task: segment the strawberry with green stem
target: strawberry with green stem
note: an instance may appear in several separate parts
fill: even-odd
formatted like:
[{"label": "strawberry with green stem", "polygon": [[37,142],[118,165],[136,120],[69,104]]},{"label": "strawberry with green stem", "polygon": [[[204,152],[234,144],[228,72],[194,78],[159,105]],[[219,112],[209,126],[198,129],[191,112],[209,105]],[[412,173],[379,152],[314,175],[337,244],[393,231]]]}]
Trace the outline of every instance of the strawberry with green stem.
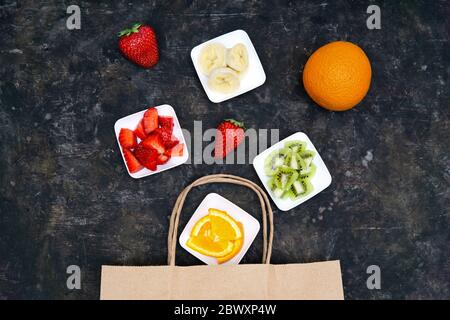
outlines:
[{"label": "strawberry with green stem", "polygon": [[131,61],[142,67],[147,68],[153,67],[159,61],[159,52],[157,43],[156,34],[153,28],[147,25],[136,23],[129,29],[125,29],[118,34],[119,38],[119,49],[124,56]]},{"label": "strawberry with green stem", "polygon": [[237,121],[233,119],[224,119],[218,126],[216,130],[215,147],[214,156],[216,159],[221,159],[225,157],[229,153],[237,149],[238,145],[244,140],[245,136],[245,130],[244,123]]}]

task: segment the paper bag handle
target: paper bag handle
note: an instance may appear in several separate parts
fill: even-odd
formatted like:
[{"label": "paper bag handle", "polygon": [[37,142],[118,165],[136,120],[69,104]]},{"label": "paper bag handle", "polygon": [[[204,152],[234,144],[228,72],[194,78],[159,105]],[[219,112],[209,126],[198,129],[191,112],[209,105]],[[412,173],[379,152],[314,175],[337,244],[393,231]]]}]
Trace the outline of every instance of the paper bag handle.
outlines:
[{"label": "paper bag handle", "polygon": [[[240,185],[250,188],[256,193],[260,201],[262,212],[263,234],[263,249],[262,264],[269,264],[272,252],[273,234],[273,212],[268,198],[265,192],[256,184],[249,180],[237,176],[226,174],[216,174],[214,175],[205,176],[196,180],[184,189],[179,195],[173,208],[171,217],[168,238],[168,265],[175,266],[175,261],[177,237],[179,221],[184,202],[190,190],[195,187],[198,186],[211,183],[226,183]],[[269,221],[269,236],[267,236],[267,217]]]}]

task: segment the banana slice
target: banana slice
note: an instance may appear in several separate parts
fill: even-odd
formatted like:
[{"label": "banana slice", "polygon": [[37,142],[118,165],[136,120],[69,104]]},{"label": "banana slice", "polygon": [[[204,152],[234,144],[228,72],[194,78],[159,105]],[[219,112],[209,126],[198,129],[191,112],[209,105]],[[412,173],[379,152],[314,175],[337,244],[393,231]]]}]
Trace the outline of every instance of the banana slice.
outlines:
[{"label": "banana slice", "polygon": [[215,91],[226,94],[234,92],[238,89],[240,85],[240,81],[238,76],[236,72],[229,68],[217,68],[212,71],[208,80],[208,84],[209,88]]},{"label": "banana slice", "polygon": [[238,43],[230,49],[228,51],[226,57],[226,63],[228,66],[241,74],[247,70],[249,64],[248,59],[248,55],[247,50],[245,45],[241,43]]},{"label": "banana slice", "polygon": [[217,43],[211,43],[211,44],[204,46],[201,51],[198,60],[199,65],[201,70],[205,75],[209,75],[213,69],[227,66],[226,65],[226,49],[224,45]]}]

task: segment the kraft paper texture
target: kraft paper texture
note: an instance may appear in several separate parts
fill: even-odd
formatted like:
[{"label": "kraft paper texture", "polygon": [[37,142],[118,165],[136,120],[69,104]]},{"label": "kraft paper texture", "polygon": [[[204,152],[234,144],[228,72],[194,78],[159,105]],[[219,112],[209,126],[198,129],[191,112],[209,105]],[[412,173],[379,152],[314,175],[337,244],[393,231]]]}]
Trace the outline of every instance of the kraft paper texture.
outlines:
[{"label": "kraft paper texture", "polygon": [[240,300],[279,300],[284,299],[295,300],[299,299],[310,300],[343,300],[344,298],[340,264],[339,260],[313,263],[276,265],[268,264],[251,264],[220,266],[191,266],[187,267],[175,266],[150,266],[140,267],[102,266],[100,299],[105,300]]}]

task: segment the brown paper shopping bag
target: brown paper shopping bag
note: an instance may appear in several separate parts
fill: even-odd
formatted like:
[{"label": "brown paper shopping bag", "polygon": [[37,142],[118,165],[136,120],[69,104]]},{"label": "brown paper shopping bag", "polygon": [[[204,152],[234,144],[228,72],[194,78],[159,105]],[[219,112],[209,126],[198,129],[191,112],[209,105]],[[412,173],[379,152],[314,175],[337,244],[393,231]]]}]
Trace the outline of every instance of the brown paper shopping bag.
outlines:
[{"label": "brown paper shopping bag", "polygon": [[[200,178],[185,188],[179,196],[173,209],[170,223],[168,239],[168,266],[146,266],[142,267],[102,266],[100,298],[105,300],[118,299],[158,299],[214,300],[221,299],[225,300],[246,299],[254,300],[271,299],[331,299],[340,300],[344,298],[339,260],[333,261],[303,264],[294,264],[274,265],[270,264],[273,238],[273,215],[269,200],[264,191],[256,184],[246,179],[231,175],[219,174]],[[183,267],[175,266],[175,254],[180,214],[188,193],[192,188],[209,183],[227,183],[240,185],[252,189],[258,196],[263,214],[262,218],[263,230],[263,253],[262,264],[252,264],[217,266],[210,266],[206,265]]]}]

